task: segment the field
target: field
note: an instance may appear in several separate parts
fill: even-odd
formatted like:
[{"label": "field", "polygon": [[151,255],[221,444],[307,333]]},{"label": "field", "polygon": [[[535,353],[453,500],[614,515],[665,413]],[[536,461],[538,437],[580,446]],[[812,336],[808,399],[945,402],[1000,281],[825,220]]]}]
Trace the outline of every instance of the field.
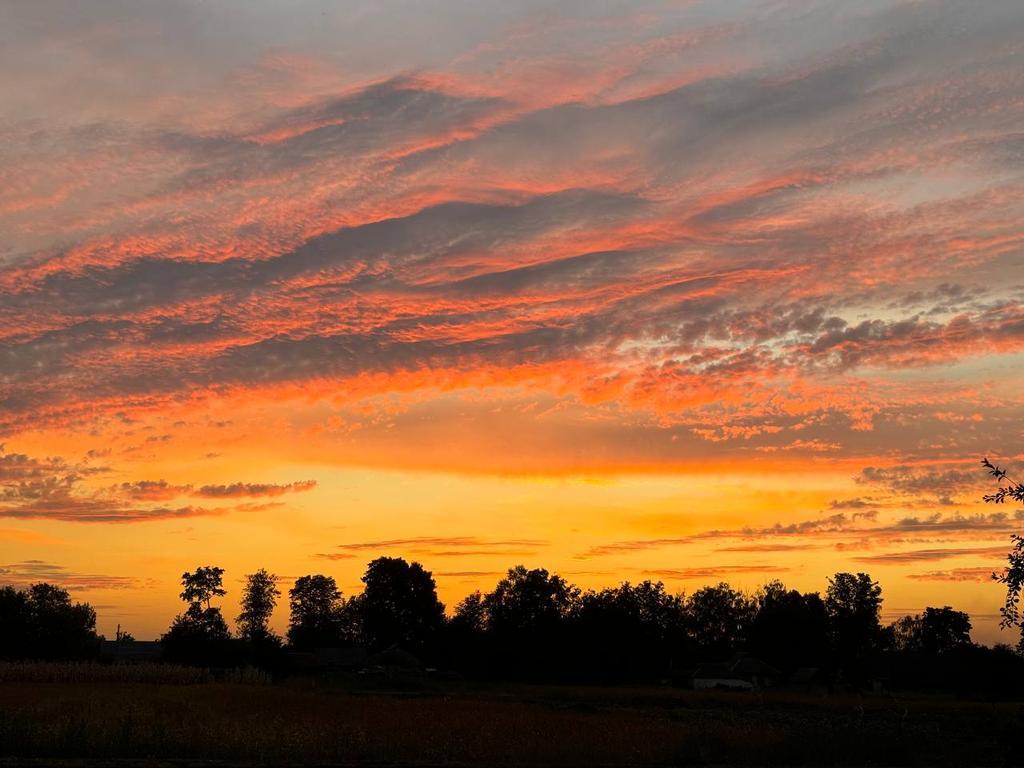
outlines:
[{"label": "field", "polygon": [[130,764],[156,765],[167,759],[186,765],[218,761],[225,764],[522,765],[1016,765],[1024,726],[1024,706],[922,698],[706,693],[663,688],[635,689],[535,687],[483,687],[455,684],[429,690],[383,692],[306,681],[272,684],[258,674],[217,681],[187,669],[52,668],[0,669],[0,765],[41,764],[58,759],[85,766],[116,758],[131,758]]}]

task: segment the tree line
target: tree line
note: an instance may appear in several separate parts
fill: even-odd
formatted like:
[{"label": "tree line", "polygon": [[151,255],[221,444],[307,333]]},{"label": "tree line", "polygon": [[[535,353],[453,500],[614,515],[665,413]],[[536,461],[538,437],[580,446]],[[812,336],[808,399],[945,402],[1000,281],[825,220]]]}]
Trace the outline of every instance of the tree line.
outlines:
[{"label": "tree line", "polygon": [[[222,568],[207,565],[181,575],[183,609],[161,639],[167,661],[215,667],[254,665],[277,671],[286,667],[289,656],[322,648],[356,647],[375,655],[399,650],[428,666],[454,671],[471,678],[538,681],[637,682],[682,679],[700,662],[722,660],[742,651],[789,675],[801,668],[817,668],[831,681],[860,687],[881,676],[914,687],[936,687],[936,676],[945,681],[940,687],[972,687],[987,679],[1003,686],[1023,679],[1024,658],[1007,647],[985,648],[970,641],[970,616],[947,606],[929,608],[886,625],[881,622],[882,589],[868,574],[840,572],[829,578],[824,594],[797,591],[775,580],[748,595],[723,582],[686,594],[669,592],[661,581],[626,582],[601,590],[583,590],[543,568],[512,567],[489,593],[472,592],[446,614],[431,573],[419,563],[383,556],[368,564],[361,593],[345,597],[329,574],[309,574],[296,579],[287,596],[289,623],[284,638],[271,631],[271,618],[282,596],[278,578],[263,568],[245,577],[234,633],[215,602],[226,595]],[[86,604],[74,604],[65,589],[39,583],[24,590],[0,588],[0,656],[7,658],[88,658],[96,653],[95,611]]]},{"label": "tree line", "polygon": [[[749,596],[724,582],[697,590],[689,595],[668,593],[663,583],[650,580],[587,592],[542,568],[512,567],[491,592],[469,594],[447,615],[430,572],[401,558],[381,557],[368,563],[361,594],[344,597],[333,577],[314,573],[297,578],[288,593],[289,623],[285,638],[271,631],[270,620],[282,594],[277,577],[263,568],[245,577],[234,635],[214,601],[225,596],[222,567],[203,566],[181,575],[184,608],[161,639],[166,660],[219,668],[249,664],[275,669],[285,668],[288,655],[322,648],[355,647],[379,654],[397,648],[425,663],[480,678],[617,682],[675,679],[700,662],[720,660],[740,652],[753,655],[788,676],[800,668],[824,670],[827,680],[859,685],[878,675],[911,687],[996,690],[1016,693],[1024,689],[1024,636],[1015,650],[1003,644],[990,649],[970,641],[970,616],[948,606],[932,607],[884,626],[881,620],[882,589],[868,574],[840,572],[828,579],[825,594],[799,592],[773,580]],[[0,659],[83,659],[95,657],[99,641],[95,611],[58,586],[42,583],[24,588],[0,587]],[[1024,580],[1024,536],[1014,535],[1005,571],[992,577],[1007,587],[1001,627],[1024,627],[1020,604]],[[1006,471],[986,458],[981,463],[999,486],[986,503],[1024,502],[1024,485],[1009,478]],[[131,636],[118,630],[117,643],[133,642]]]}]

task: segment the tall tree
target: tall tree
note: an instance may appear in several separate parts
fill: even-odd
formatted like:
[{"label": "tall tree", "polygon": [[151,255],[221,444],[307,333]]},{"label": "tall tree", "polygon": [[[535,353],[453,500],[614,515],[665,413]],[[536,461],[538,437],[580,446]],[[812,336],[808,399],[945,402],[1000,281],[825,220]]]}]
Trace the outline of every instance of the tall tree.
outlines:
[{"label": "tall tree", "polygon": [[882,588],[865,573],[853,573],[839,572],[829,579],[825,602],[836,659],[847,677],[856,680],[861,679],[867,674],[869,661],[879,649],[882,633],[880,621],[881,597]]},{"label": "tall tree", "polygon": [[359,602],[359,610],[366,639],[372,648],[382,649],[398,643],[413,651],[422,651],[432,643],[444,622],[444,607],[437,598],[436,587],[432,574],[416,562],[410,563],[401,558],[381,557],[370,562],[362,579],[365,588]]},{"label": "tall tree", "polygon": [[922,614],[903,617],[893,624],[893,632],[896,648],[900,650],[933,655],[945,653],[971,644],[970,633],[972,627],[969,615],[946,606],[941,608],[927,607]]},{"label": "tall tree", "polygon": [[752,653],[783,670],[792,671],[801,666],[821,666],[827,660],[829,647],[828,620],[825,605],[818,593],[801,594],[798,590],[789,590],[779,581],[772,581],[761,588],[755,597],[756,610],[748,630],[749,647]]},{"label": "tall tree", "polygon": [[246,576],[241,598],[241,611],[236,620],[239,636],[253,645],[261,645],[273,642],[277,639],[269,629],[270,620],[277,603],[277,599],[281,593],[277,586],[278,578],[264,568]]},{"label": "tall tree", "polygon": [[660,679],[671,673],[673,660],[686,650],[685,600],[680,596],[668,594],[662,582],[643,581],[635,585],[625,582],[617,587],[583,593],[574,614],[576,657],[585,667],[580,673],[589,678],[597,677],[607,681]]},{"label": "tall tree", "polygon": [[0,658],[66,660],[88,658],[96,652],[98,638],[95,632],[96,614],[92,607],[85,603],[73,603],[67,589],[45,583],[36,583],[20,591],[10,586],[0,588]]},{"label": "tall tree", "polygon": [[484,599],[489,629],[498,634],[526,635],[544,633],[569,616],[579,596],[579,590],[557,575],[551,574],[545,569],[529,570],[520,565],[508,570],[507,574]]},{"label": "tall tree", "polygon": [[15,660],[29,658],[32,644],[31,635],[31,614],[27,593],[12,586],[2,586],[0,590],[0,659]]},{"label": "tall tree", "polygon": [[290,646],[300,650],[309,650],[319,647],[329,647],[339,645],[345,640],[342,626],[343,600],[334,578],[321,574],[300,576],[289,591],[290,620],[287,635]]},{"label": "tall tree", "polygon": [[457,635],[469,637],[477,637],[483,634],[487,627],[487,619],[483,596],[480,591],[474,591],[457,604],[450,622],[451,627]]},{"label": "tall tree", "polygon": [[483,600],[491,660],[490,667],[492,676],[505,676],[523,679],[554,679],[565,676],[568,661],[573,661],[574,649],[569,633],[571,619],[579,598],[580,591],[560,577],[543,569],[528,569],[521,565],[508,570],[506,575]]},{"label": "tall tree", "polygon": [[740,648],[748,625],[754,613],[754,605],[744,594],[731,588],[729,584],[722,582],[717,585],[704,587],[691,594],[686,605],[691,635],[707,658],[722,657]]},{"label": "tall tree", "polygon": [[183,589],[180,595],[181,599],[193,606],[197,606],[201,609],[210,609],[213,597],[222,597],[226,595],[226,591],[223,587],[223,568],[211,566],[203,566],[198,568],[193,572],[186,572],[182,574],[181,581]]},{"label": "tall tree", "polygon": [[168,631],[161,639],[166,654],[170,659],[192,664],[215,665],[228,664],[230,632],[219,608],[212,604],[213,598],[227,595],[223,585],[224,569],[212,566],[202,566],[191,572],[183,573],[181,579],[183,589],[179,597],[188,604],[185,612],[176,617]]}]

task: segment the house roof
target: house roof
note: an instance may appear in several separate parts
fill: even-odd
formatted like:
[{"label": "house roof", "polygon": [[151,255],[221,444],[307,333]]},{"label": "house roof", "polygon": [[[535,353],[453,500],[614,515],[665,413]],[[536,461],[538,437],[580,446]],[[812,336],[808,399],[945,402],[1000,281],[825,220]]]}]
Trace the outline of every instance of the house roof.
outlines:
[{"label": "house roof", "polygon": [[715,662],[703,663],[697,666],[692,677],[696,679],[732,679],[749,681],[753,678],[776,678],[781,677],[781,672],[771,665],[753,657],[743,654],[738,654],[725,662]]}]

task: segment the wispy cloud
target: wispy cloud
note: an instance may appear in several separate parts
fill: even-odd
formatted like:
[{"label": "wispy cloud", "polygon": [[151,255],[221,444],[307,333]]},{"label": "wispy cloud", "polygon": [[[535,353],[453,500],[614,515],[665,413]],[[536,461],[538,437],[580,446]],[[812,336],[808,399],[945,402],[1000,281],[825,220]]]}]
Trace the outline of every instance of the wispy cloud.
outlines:
[{"label": "wispy cloud", "polygon": [[858,562],[873,564],[898,564],[922,562],[969,556],[992,558],[1005,557],[1007,550],[1006,546],[994,547],[968,548],[958,547],[926,549],[858,556],[852,559]]},{"label": "wispy cloud", "polygon": [[782,551],[808,549],[832,545],[841,550],[855,550],[881,543],[898,543],[910,540],[979,534],[991,538],[1011,533],[1024,517],[1024,510],[1009,514],[1003,512],[968,515],[935,513],[924,517],[910,516],[889,521],[880,521],[876,510],[849,514],[842,512],[813,519],[758,528],[714,529],[680,537],[627,540],[594,546],[576,556],[581,559],[699,544],[719,540],[741,540],[749,543],[718,547],[717,551],[735,552]]},{"label": "wispy cloud", "polygon": [[680,569],[645,569],[641,572],[646,575],[661,578],[688,580],[695,579],[711,579],[739,575],[750,575],[780,573],[791,569],[782,566],[767,564],[742,564],[740,565],[730,565],[684,568]]},{"label": "wispy cloud", "polygon": [[129,576],[118,576],[95,574],[88,574],[73,572],[59,565],[40,560],[26,560],[0,566],[0,584],[7,584],[21,588],[30,584],[44,582],[58,585],[76,591],[135,589],[146,588],[153,586],[150,580]]},{"label": "wispy cloud", "polygon": [[920,581],[945,582],[976,582],[983,583],[993,581],[993,575],[1000,571],[991,567],[966,567],[940,571],[933,571],[916,574],[908,574],[907,578]]},{"label": "wispy cloud", "polygon": [[[316,480],[302,481],[285,484],[259,483],[235,483],[220,485],[173,484],[166,481],[133,481],[105,487],[93,487],[86,484],[88,478],[109,473],[110,467],[92,466],[86,462],[72,466],[60,458],[35,459],[23,454],[3,453],[0,445],[0,517],[19,519],[49,519],[69,522],[128,523],[222,514],[233,508],[183,505],[154,504],[185,496],[219,500],[230,500],[249,497],[277,497],[287,493],[307,491],[316,487]],[[259,505],[250,503],[237,504],[234,509],[251,512],[273,507],[274,501]]]},{"label": "wispy cloud", "polygon": [[342,552],[335,555],[317,555],[328,559],[353,557],[356,552],[368,552],[379,553],[399,551],[419,555],[428,555],[432,557],[455,557],[492,555],[509,556],[532,555],[539,549],[547,545],[546,541],[535,539],[494,539],[471,536],[454,536],[450,537],[418,537],[344,543],[336,546]]}]

